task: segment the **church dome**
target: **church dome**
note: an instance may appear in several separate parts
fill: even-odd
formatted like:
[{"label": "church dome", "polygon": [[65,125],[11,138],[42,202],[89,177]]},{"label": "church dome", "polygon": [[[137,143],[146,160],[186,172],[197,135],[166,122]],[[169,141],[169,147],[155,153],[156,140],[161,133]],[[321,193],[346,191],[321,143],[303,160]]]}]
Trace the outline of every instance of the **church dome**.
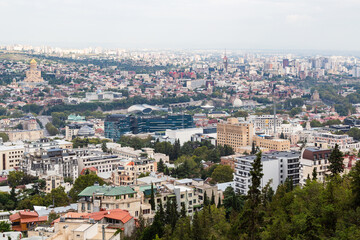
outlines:
[{"label": "church dome", "polygon": [[79,130],[77,134],[79,136],[91,136],[95,134],[95,133],[94,129],[86,125],[82,126]]},{"label": "church dome", "polygon": [[37,63],[35,59],[32,59],[30,62],[30,64],[36,64]]},{"label": "church dome", "polygon": [[235,99],[233,103],[233,107],[241,107],[243,104],[242,100],[238,98],[236,99]]}]

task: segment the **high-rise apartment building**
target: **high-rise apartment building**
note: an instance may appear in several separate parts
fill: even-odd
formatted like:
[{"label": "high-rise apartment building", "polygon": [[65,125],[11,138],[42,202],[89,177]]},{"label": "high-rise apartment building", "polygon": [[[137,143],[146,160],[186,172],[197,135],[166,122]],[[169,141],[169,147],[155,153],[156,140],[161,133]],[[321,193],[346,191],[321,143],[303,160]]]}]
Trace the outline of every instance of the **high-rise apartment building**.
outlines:
[{"label": "high-rise apartment building", "polygon": [[[300,153],[293,151],[291,152],[275,152],[263,154],[261,159],[263,170],[263,176],[261,180],[261,187],[264,187],[270,180],[272,181],[270,185],[275,191],[279,185],[284,183],[287,178],[292,180],[294,185],[298,185],[300,180],[300,162],[299,164]],[[235,186],[235,191],[241,194],[247,194],[249,187],[251,184],[251,177],[250,172],[252,169],[252,164],[256,157],[256,155],[249,156],[236,157],[234,178]]]},{"label": "high-rise apartment building", "polygon": [[251,123],[239,123],[237,118],[229,118],[226,122],[217,124],[217,144],[222,145],[227,145],[231,146],[234,150],[236,152],[240,152],[240,148],[243,147],[252,145],[254,133],[253,124]]}]

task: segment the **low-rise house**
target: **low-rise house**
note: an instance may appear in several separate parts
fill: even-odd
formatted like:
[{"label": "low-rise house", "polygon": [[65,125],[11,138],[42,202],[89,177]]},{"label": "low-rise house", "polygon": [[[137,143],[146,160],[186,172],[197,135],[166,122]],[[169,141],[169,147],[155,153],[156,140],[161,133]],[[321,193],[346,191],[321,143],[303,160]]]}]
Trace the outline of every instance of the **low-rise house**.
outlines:
[{"label": "low-rise house", "polygon": [[27,210],[23,210],[10,216],[10,220],[12,224],[12,230],[17,231],[28,231],[28,229],[38,224],[44,223],[48,220],[48,216],[39,216],[38,212]]}]

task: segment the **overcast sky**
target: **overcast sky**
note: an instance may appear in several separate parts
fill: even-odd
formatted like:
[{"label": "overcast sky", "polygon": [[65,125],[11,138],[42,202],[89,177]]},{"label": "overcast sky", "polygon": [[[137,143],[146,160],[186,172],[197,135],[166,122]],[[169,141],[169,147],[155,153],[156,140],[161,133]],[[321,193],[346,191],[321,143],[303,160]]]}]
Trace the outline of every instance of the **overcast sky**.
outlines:
[{"label": "overcast sky", "polygon": [[305,49],[330,50],[360,50],[360,0],[0,0],[0,44],[24,43],[35,45],[47,45],[65,47],[80,47],[97,46],[123,48],[145,48],[240,49],[280,49],[284,50]]}]

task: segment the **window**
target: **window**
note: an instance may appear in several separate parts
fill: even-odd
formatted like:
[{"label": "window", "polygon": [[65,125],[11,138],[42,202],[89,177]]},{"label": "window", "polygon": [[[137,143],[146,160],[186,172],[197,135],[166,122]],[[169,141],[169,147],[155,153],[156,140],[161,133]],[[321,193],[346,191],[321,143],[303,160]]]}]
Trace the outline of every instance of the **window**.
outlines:
[{"label": "window", "polygon": [[150,214],[150,209],[144,209],[143,212],[144,216],[146,214]]},{"label": "window", "polygon": [[88,203],[87,206],[87,210],[91,210],[91,203]]}]

